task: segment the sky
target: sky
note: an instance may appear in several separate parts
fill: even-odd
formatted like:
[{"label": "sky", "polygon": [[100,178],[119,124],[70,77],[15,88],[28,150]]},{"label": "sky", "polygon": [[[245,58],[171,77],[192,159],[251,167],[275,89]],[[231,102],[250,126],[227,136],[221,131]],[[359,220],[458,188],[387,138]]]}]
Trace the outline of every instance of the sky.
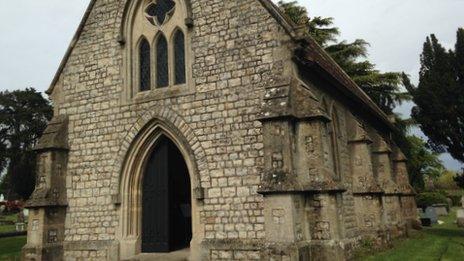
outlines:
[{"label": "sky", "polygon": [[[418,78],[419,58],[424,40],[430,33],[435,33],[443,45],[449,48],[453,48],[457,28],[464,26],[463,12],[464,8],[464,0],[299,0],[298,2],[308,8],[310,16],[334,17],[336,26],[341,30],[340,39],[351,41],[360,38],[367,40],[371,45],[369,49],[370,59],[383,71],[405,71],[416,83]],[[50,83],[87,7],[89,0],[0,0],[0,90],[33,87],[41,91],[47,90]],[[443,161],[448,168],[458,170],[462,166],[448,155],[443,155]],[[407,104],[397,110],[407,117],[412,105]],[[421,135],[420,131],[415,130],[414,133]]]}]

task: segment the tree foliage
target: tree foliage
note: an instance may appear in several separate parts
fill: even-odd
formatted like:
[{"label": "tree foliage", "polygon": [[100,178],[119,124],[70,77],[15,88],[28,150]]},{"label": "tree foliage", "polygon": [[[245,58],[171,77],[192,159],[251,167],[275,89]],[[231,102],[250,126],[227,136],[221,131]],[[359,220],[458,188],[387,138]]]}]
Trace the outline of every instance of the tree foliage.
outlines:
[{"label": "tree foliage", "polygon": [[422,130],[429,138],[429,144],[436,152],[448,152],[457,160],[464,162],[464,29],[460,28],[457,33],[457,41],[454,50],[447,51],[439,42],[435,35],[432,35],[425,40],[421,57],[421,67],[419,75],[419,83],[417,87],[412,85],[406,75],[403,75],[406,87],[411,94],[416,105],[412,111],[412,117],[419,125]]},{"label": "tree foliage", "polygon": [[3,193],[6,193],[9,198],[16,197],[27,199],[33,191],[35,182],[35,167],[36,161],[33,149],[46,127],[48,121],[52,116],[52,108],[48,100],[44,99],[41,94],[32,88],[24,90],[8,91],[0,92],[0,173],[6,173],[2,180]]},{"label": "tree foliage", "polygon": [[370,44],[364,40],[358,39],[352,42],[338,41],[340,33],[339,29],[333,25],[333,18],[314,17],[310,19],[306,8],[299,5],[297,1],[279,1],[279,6],[296,24],[307,28],[307,34],[313,38],[321,47],[325,49],[338,64],[371,98],[378,106],[388,114],[392,114],[396,105],[406,99],[410,97],[401,91],[402,81],[401,74],[396,72],[391,72],[383,73],[376,69],[374,64],[367,60],[368,55],[367,48]]},{"label": "tree foliage", "polygon": [[457,176],[457,173],[453,171],[447,170],[446,170],[435,180],[434,184],[437,189],[444,190],[455,190],[459,189],[459,188],[456,183],[455,180]]},{"label": "tree foliage", "polygon": [[456,175],[454,178],[454,180],[456,184],[459,188],[464,189],[464,173],[463,173]]},{"label": "tree foliage", "polygon": [[445,169],[440,160],[438,154],[428,149],[425,141],[420,138],[416,136],[408,136],[407,139],[411,149],[407,151],[408,163],[408,170],[410,177],[410,182],[415,188],[420,190],[424,189],[424,178],[428,177],[432,179],[435,179],[442,175]]}]

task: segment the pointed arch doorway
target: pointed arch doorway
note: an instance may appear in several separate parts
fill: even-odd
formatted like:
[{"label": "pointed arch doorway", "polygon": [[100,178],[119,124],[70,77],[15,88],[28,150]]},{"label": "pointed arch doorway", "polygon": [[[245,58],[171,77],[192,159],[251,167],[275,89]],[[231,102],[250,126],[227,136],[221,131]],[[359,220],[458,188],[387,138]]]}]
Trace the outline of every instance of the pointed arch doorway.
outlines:
[{"label": "pointed arch doorway", "polygon": [[144,168],[142,186],[142,229],[141,234],[142,242],[141,247],[142,253],[164,253],[178,250],[188,248],[192,237],[192,215],[191,192],[191,183],[187,165],[180,151],[174,143],[166,135],[161,135],[154,146]]}]

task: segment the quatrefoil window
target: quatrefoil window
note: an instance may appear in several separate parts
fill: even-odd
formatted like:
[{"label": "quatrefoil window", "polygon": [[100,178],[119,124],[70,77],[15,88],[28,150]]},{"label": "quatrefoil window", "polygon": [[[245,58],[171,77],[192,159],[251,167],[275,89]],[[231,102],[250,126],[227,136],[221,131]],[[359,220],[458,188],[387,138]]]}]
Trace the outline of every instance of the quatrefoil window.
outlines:
[{"label": "quatrefoil window", "polygon": [[147,6],[145,10],[145,14],[150,23],[154,25],[160,26],[166,23],[172,16],[175,10],[175,2],[172,0],[152,0]]}]

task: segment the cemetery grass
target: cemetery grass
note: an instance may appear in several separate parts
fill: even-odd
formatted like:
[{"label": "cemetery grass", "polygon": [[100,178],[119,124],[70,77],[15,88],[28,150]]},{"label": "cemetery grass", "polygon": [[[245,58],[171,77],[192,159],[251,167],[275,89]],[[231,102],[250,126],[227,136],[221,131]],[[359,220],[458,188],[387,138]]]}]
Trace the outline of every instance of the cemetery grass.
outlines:
[{"label": "cemetery grass", "polygon": [[21,260],[19,259],[20,257],[21,249],[26,243],[26,236],[18,236],[20,237],[0,238],[0,260]]},{"label": "cemetery grass", "polygon": [[[13,232],[15,231],[15,225],[0,225],[0,233]],[[14,215],[2,216],[0,216],[0,220],[11,221],[16,221],[16,214],[12,214]]]},{"label": "cemetery grass", "polygon": [[376,254],[371,256],[366,256],[358,258],[357,260],[374,261],[387,261],[402,260],[415,261],[442,260],[457,261],[464,260],[464,229],[460,228],[454,223],[456,219],[456,208],[454,208],[448,216],[438,218],[446,223],[439,225],[435,225],[429,228],[425,228],[420,231],[413,231],[412,235],[408,239],[398,240],[395,242],[393,248]]}]

